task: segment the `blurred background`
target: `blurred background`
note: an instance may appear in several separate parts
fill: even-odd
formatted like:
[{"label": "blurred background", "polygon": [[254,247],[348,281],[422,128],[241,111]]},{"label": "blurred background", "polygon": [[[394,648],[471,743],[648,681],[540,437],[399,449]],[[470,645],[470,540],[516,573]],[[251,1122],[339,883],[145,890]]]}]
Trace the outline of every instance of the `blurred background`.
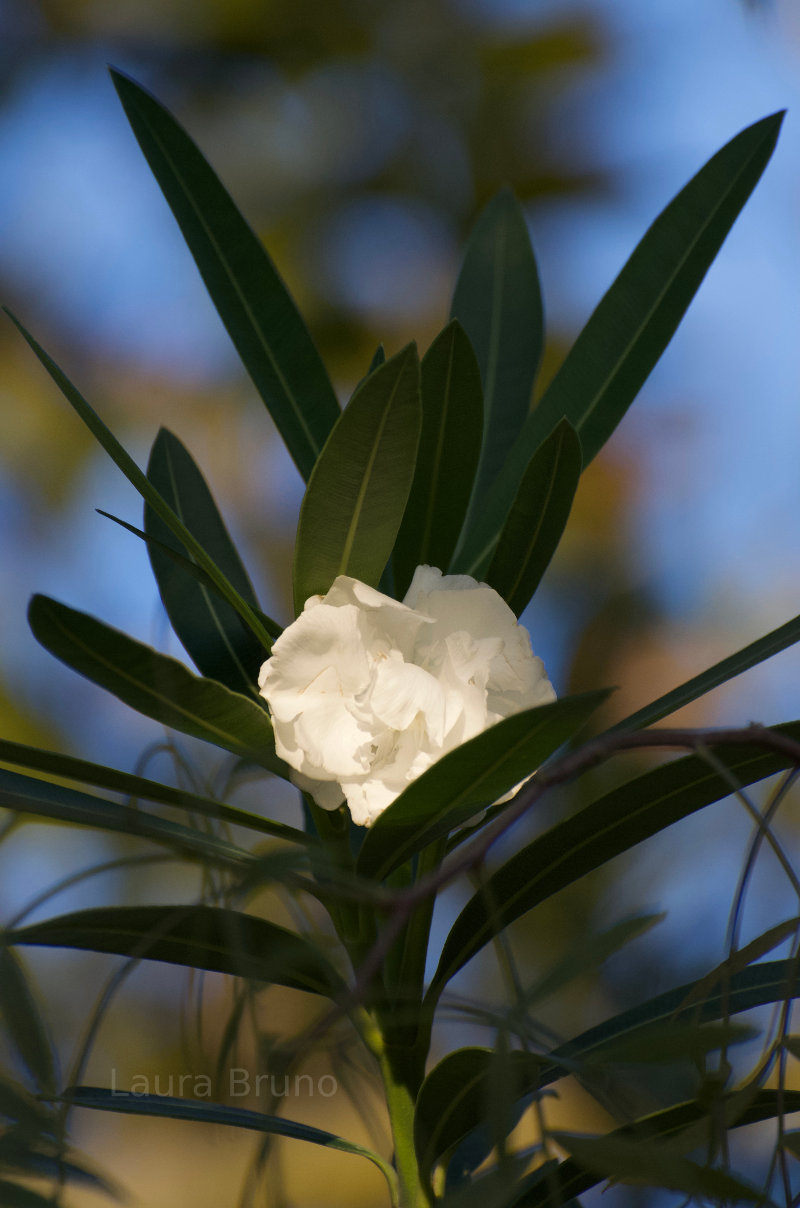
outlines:
[{"label": "blurred background", "polygon": [[[18,314],[143,465],[160,424],[180,435],[204,470],[269,613],[290,620],[289,571],[302,483],[235,356],[120,108],[105,67],[112,63],[151,89],[192,133],[267,246],[294,294],[344,401],[381,340],[390,354],[414,337],[423,351],[446,320],[461,249],[480,207],[499,187],[511,183],[524,205],[540,267],[549,330],[540,390],[648,224],[703,162],[742,127],[778,108],[790,110],[776,153],[664,358],[608,447],[587,472],[563,546],[525,620],[558,691],[617,684],[605,721],[612,721],[800,612],[800,339],[800,18],[793,0],[648,0],[409,0],[403,5],[359,0],[0,0],[0,300]],[[30,637],[24,615],[32,591],[45,592],[183,658],[164,621],[142,544],[95,513],[99,507],[140,525],[141,503],[69,409],[9,322],[0,323],[0,730],[3,736],[166,778],[174,769],[161,732],[55,662]],[[559,1005],[558,1023],[569,1033],[721,960],[730,903],[752,830],[744,809],[730,800],[656,838],[513,930],[519,962],[530,977],[582,935],[644,909],[666,910],[667,920]],[[234,1204],[252,1143],[238,1135],[76,1114],[73,1136],[133,1191],[135,1205]],[[89,1082],[127,1084],[136,1070],[176,1069],[184,979],[172,970],[139,968],[129,981],[96,1041]],[[64,874],[141,849],[92,834],[31,824],[13,828],[0,848],[0,913],[8,919]],[[686,724],[768,723],[800,716],[799,655],[791,650],[684,712]],[[110,961],[52,951],[29,956],[66,1068]],[[354,1159],[286,1143],[286,1189],[263,1203],[375,1204],[380,1183]],[[113,900],[177,901],[198,890],[196,874],[158,865],[85,881],[32,915]],[[798,908],[765,854],[748,896],[744,940]],[[344,1095],[287,1104],[286,1114],[367,1137]],[[489,958],[454,987],[478,999],[502,997]],[[184,775],[205,789],[218,770],[207,751],[183,742]],[[589,1127],[604,1120],[567,1087],[552,1118]],[[269,992],[265,1028],[277,1034],[306,1007]],[[488,1040],[481,1030],[454,1023],[439,1044]],[[211,981],[211,1019],[224,1016],[224,990]],[[269,807],[287,818],[297,806],[287,793]],[[781,833],[796,842],[790,805]],[[99,1203],[94,1192],[79,1192],[70,1203]],[[437,921],[441,936],[458,894]]]}]

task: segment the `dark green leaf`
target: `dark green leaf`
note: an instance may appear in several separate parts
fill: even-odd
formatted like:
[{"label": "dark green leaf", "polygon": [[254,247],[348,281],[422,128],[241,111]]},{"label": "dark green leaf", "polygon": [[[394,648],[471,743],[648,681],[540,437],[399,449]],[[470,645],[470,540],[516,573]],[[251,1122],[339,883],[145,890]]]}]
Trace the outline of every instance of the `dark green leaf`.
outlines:
[{"label": "dark green leaf", "polygon": [[730,680],[794,644],[800,639],[800,615],[728,657],[614,725],[609,731],[640,729],[651,725]]},{"label": "dark green leaf", "polygon": [[641,1028],[635,1035],[616,1039],[593,1050],[590,1061],[604,1066],[618,1063],[660,1063],[686,1059],[698,1061],[711,1052],[753,1039],[759,1034],[756,1029],[742,1025],[721,1024],[699,1025],[695,1023],[670,1023]]},{"label": "dark green leaf", "polygon": [[135,799],[143,799],[179,808],[203,816],[215,818],[256,831],[307,845],[311,840],[305,831],[263,817],[250,811],[151,780],[73,757],[0,739],[0,763],[7,763],[120,793]]},{"label": "dark green leaf", "polygon": [[[700,755],[691,755],[656,768],[624,784],[536,838],[490,877],[485,892],[476,893],[465,906],[448,936],[429,994],[435,999],[452,976],[492,938],[498,928],[506,926],[548,897],[645,839],[732,792],[729,780],[715,771]],[[710,748],[718,760],[722,760],[738,783],[745,787],[792,765],[788,757],[757,746],[726,747],[722,745]],[[800,739],[800,721],[773,727],[790,738]]]},{"label": "dark green leaf", "polygon": [[36,639],[56,657],[92,681],[107,689],[129,706],[160,723],[213,744],[242,757],[250,759],[278,775],[287,776],[286,766],[276,757],[271,724],[265,709],[253,700],[233,692],[221,684],[194,675],[181,663],[160,653],[89,616],[41,595],[34,596],[29,607],[29,622]]},{"label": "dark green leaf", "polygon": [[515,441],[464,541],[457,568],[478,578],[490,561],[498,536],[532,455],[564,417],[578,431],[587,465],[612,433],[666,347],[737,216],[765,168],[777,139],[783,114],[775,114],[745,129],[713,156],[655,220],[592,315],[557,374]]},{"label": "dark green leaf", "polygon": [[115,1112],[230,1126],[296,1139],[367,1158],[387,1175],[387,1164],[370,1150],[328,1132],[283,1118],[227,1105],[149,1094],[142,1094],[91,1087],[71,1087],[65,1095],[75,1106]]},{"label": "dark green leaf", "polygon": [[[243,694],[255,694],[259,670],[268,653],[227,602],[194,578],[155,544],[148,544],[150,561],[162,601],[173,628],[200,672]],[[253,610],[258,610],[258,602],[249,579],[203,476],[185,447],[172,433],[162,427],[152,449],[147,474],[154,487],[207,552],[240,595]],[[169,545],[185,556],[187,552],[149,505],[145,504],[145,533],[156,541]]]},{"label": "dark green leaf", "polygon": [[330,435],[309,482],[300,513],[294,563],[294,596],[298,614],[309,596],[326,593],[338,575],[349,575],[370,585],[377,586],[394,544],[413,478],[421,418],[418,359],[414,345],[410,345],[373,372],[358,388]]},{"label": "dark green leaf", "polygon": [[483,384],[484,408],[484,429],[483,446],[470,510],[481,507],[484,494],[500,470],[521,429],[529,411],[533,386],[543,346],[543,312],[537,269],[523,211],[510,189],[504,189],[484,208],[472,232],[454,294],[450,315],[460,321],[477,355]]},{"label": "dark green leaf", "polygon": [[407,506],[396,542],[393,560],[398,598],[405,594],[416,567],[424,564],[443,569],[448,567],[463,524],[481,449],[483,418],[480,373],[471,344],[457,320],[453,320],[436,338],[421,362],[422,425],[415,473]]},{"label": "dark green leaf", "polygon": [[575,431],[567,420],[562,420],[532,457],[504,526],[485,581],[500,593],[518,617],[532,597],[557,547],[567,522],[582,469],[581,445]]},{"label": "dark green leaf", "polygon": [[784,1134],[782,1140],[782,1145],[792,1153],[796,1158],[800,1158],[800,1131],[793,1131]]},{"label": "dark green leaf", "polygon": [[0,1116],[7,1125],[19,1124],[26,1133],[40,1133],[51,1127],[52,1122],[44,1107],[21,1086],[11,1081],[5,1075],[0,1081]]},{"label": "dark green leaf", "polygon": [[264,401],[301,474],[307,479],[340,410],[328,375],[296,307],[266,251],[195,144],[165,108],[130,78],[112,69],[112,79],[140,147],[178,223],[212,299],[244,365]]},{"label": "dark green leaf", "polygon": [[568,1133],[553,1133],[553,1139],[582,1165],[600,1176],[618,1181],[665,1188],[691,1196],[722,1203],[749,1202],[770,1203],[763,1191],[722,1170],[703,1166],[663,1148],[658,1142],[615,1135],[587,1136]]},{"label": "dark green leaf", "polygon": [[17,1183],[13,1183],[4,1179],[0,1179],[0,1202],[7,1208],[53,1208],[52,1195],[43,1195]]},{"label": "dark green leaf", "polygon": [[171,906],[109,907],[79,911],[7,933],[8,943],[72,948],[164,962],[267,982],[334,997],[343,992],[344,982],[314,944],[307,939],[262,918],[229,909],[207,906]]},{"label": "dark green leaf", "polygon": [[151,484],[145,475],[86,401],[56,364],[10,311],[4,308],[64,396],[118,467],[190,554],[212,579],[223,596],[239,614],[250,630],[266,649],[271,649],[272,640],[260,618],[229,582],[204,549]]},{"label": "dark green leaf", "polygon": [[0,1013],[6,1032],[38,1091],[45,1095],[52,1094],[56,1086],[55,1060],[49,1035],[34,995],[29,985],[27,976],[18,958],[6,946],[0,946]]},{"label": "dark green leaf", "polygon": [[149,839],[191,857],[237,868],[249,863],[252,858],[245,850],[201,830],[187,827],[160,818],[145,811],[45,781],[0,769],[0,806],[35,816]]},{"label": "dark green leaf", "polygon": [[426,846],[475,815],[478,810],[498,799],[538,768],[558,747],[581,728],[595,709],[608,697],[608,691],[598,691],[565,698],[509,716],[442,757],[407,787],[377,819],[365,835],[356,866],[359,874],[381,880]]},{"label": "dark green leaf", "polygon": [[376,349],[367,371],[367,376],[384,364],[386,359],[384,347],[381,342]]}]

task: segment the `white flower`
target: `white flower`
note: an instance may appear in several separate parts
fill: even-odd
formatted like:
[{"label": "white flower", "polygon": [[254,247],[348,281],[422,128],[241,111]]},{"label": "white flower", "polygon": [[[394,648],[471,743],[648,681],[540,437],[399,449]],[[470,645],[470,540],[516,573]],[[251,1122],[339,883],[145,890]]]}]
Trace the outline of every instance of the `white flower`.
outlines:
[{"label": "white flower", "polygon": [[533,655],[528,634],[495,590],[465,575],[444,576],[435,568],[419,566],[402,604],[349,576],[338,576],[326,595],[309,597],[301,615],[280,635],[259,674],[259,687],[271,710],[277,754],[293,768],[292,781],[325,809],[336,809],[346,799],[354,822],[367,827],[414,780],[440,757],[506,716],[556,699],[541,660]]}]

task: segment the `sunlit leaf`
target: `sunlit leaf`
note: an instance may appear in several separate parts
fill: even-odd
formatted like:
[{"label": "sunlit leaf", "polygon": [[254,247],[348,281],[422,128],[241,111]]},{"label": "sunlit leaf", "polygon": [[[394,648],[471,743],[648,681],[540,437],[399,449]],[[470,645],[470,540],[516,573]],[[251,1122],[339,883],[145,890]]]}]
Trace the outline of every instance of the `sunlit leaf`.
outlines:
[{"label": "sunlit leaf", "polygon": [[112,79],[136,137],[174,215],[227,331],[303,477],[307,479],[340,410],[326,371],[300,315],[272,261],[199,149],[169,112],[158,101],[122,72],[111,70]]},{"label": "sunlit leaf", "polygon": [[583,726],[591,714],[609,695],[605,690],[561,699],[505,718],[435,762],[380,814],[367,832],[358,856],[357,869],[360,874],[381,880],[429,844],[469,819],[482,807],[494,802],[537,769],[556,749]]},{"label": "sunlit leaf", "polygon": [[518,617],[530,601],[557,547],[568,519],[582,469],[581,447],[577,435],[568,421],[563,419],[532,457],[502,531],[485,581],[499,592]]},{"label": "sunlit leaf", "polygon": [[[244,625],[238,613],[223,599],[195,579],[155,544],[148,544],[148,553],[161,598],[173,628],[200,672],[243,694],[256,693],[259,668],[267,656],[267,650]],[[224,575],[253,610],[258,611],[258,602],[248,576],[202,474],[183,444],[169,431],[162,427],[152,448],[147,475],[152,484],[211,557]],[[159,542],[171,545],[185,555],[185,550],[149,505],[145,504],[145,533]]]},{"label": "sunlit leaf", "polygon": [[414,345],[409,345],[374,371],[359,385],[329,438],[310,479],[300,514],[294,560],[294,594],[296,611],[300,613],[308,596],[326,593],[338,574],[349,575],[376,587],[394,545],[413,478],[421,418],[418,359]]},{"label": "sunlit leaf", "polygon": [[[731,794],[731,783],[699,755],[691,755],[660,766],[622,785],[534,839],[488,878],[487,888],[471,898],[458,917],[446,941],[430,991],[434,1001],[448,980],[502,928],[553,894],[632,847],[705,806]],[[723,762],[736,782],[745,787],[792,765],[789,757],[755,746],[711,746],[714,756]],[[800,736],[800,721],[774,727],[775,731],[797,740]]]},{"label": "sunlit leaf", "polygon": [[585,465],[589,463],[614,430],[664,350],[739,213],[759,179],[774,149],[783,115],[777,113],[745,129],[715,154],[655,220],[590,318],[553,381],[519,433],[471,525],[458,556],[458,570],[478,576],[489,563],[503,525],[532,455],[564,417],[569,420],[580,436]]},{"label": "sunlit leaf", "polygon": [[483,422],[482,395],[480,372],[470,343],[458,321],[454,320],[434,340],[421,362],[422,425],[415,473],[403,521],[396,541],[393,561],[398,598],[403,598],[418,564],[447,569],[463,524],[481,449]]},{"label": "sunlit leaf", "polygon": [[133,708],[164,725],[216,745],[285,777],[288,770],[275,753],[272,727],[265,709],[256,701],[233,692],[218,682],[193,675],[185,666],[87,615],[41,595],[34,595],[29,606],[29,622],[36,639],[56,657]]},{"label": "sunlit leaf", "polygon": [[112,907],[83,910],[44,921],[7,934],[7,941],[17,944],[71,948],[164,962],[272,983],[334,997],[342,992],[345,984],[312,941],[260,917],[220,907],[185,905]]}]

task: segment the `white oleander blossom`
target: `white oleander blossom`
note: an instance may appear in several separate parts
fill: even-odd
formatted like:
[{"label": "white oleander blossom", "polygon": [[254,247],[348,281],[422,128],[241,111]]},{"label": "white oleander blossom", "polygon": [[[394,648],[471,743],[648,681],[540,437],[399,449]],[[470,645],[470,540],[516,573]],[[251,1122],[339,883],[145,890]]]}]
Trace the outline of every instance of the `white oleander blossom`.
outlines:
[{"label": "white oleander blossom", "polygon": [[529,635],[496,590],[465,575],[446,575],[431,566],[419,566],[402,604],[354,578],[339,575],[326,595],[309,597],[300,616],[282,632],[260,672],[259,687],[271,710],[277,754],[292,767],[292,781],[326,810],[338,807],[346,800],[355,823],[368,827],[405,788],[440,757],[505,717],[556,699],[541,660],[532,653]]}]

